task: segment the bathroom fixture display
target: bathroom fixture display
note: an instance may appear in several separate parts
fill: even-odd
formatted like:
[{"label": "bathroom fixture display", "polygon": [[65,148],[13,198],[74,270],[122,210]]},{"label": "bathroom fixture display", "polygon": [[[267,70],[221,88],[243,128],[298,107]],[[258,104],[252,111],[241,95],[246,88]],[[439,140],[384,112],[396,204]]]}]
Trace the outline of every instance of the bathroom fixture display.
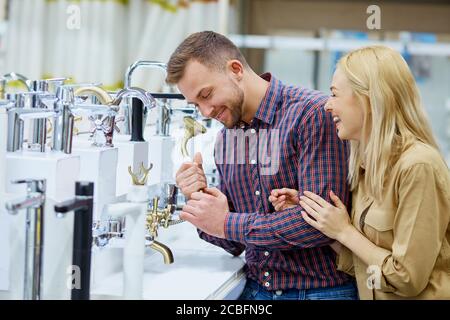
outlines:
[{"label": "bathroom fixture display", "polygon": [[79,276],[79,280],[75,279],[76,283],[72,283],[71,300],[89,300],[90,296],[91,253],[92,243],[93,203],[94,184],[91,182],[76,182],[75,189],[75,198],[56,205],[55,206],[55,213],[64,214],[74,210],[74,228],[73,243],[72,266],[75,270],[75,274]]},{"label": "bathroom fixture display", "polygon": [[27,184],[27,193],[26,198],[6,203],[6,209],[12,214],[17,214],[19,210],[26,209],[26,225],[25,232],[26,236],[25,245],[25,260],[24,283],[24,293],[23,298],[26,300],[41,300],[41,293],[43,258],[44,220],[44,211],[46,184],[46,180],[21,180],[11,181],[15,184]]}]

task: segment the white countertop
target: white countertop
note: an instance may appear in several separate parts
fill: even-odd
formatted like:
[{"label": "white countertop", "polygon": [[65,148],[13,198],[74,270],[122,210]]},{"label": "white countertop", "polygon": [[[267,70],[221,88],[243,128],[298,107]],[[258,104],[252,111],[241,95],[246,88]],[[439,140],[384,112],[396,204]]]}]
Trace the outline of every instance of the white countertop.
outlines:
[{"label": "white countertop", "polygon": [[[174,256],[174,264],[164,265],[162,255],[158,253],[152,254],[152,250],[148,249],[144,264],[144,271],[143,298],[163,300],[229,299],[236,298],[238,293],[245,283],[245,276],[242,269],[245,263],[243,257],[234,257],[223,249],[208,243],[199,238],[195,227],[185,222],[166,229],[161,229],[157,240],[169,246]],[[121,299],[123,287],[123,272],[117,272],[110,275],[91,289],[91,299]]]}]

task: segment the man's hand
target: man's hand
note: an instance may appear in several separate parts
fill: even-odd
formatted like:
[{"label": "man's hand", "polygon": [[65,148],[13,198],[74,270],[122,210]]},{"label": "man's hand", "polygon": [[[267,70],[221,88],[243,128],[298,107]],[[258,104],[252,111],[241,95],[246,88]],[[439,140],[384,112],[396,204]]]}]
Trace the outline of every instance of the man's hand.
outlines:
[{"label": "man's hand", "polygon": [[207,187],[207,181],[202,166],[202,158],[201,153],[197,152],[194,157],[193,162],[187,162],[183,163],[179,169],[176,174],[176,183],[179,188],[186,198],[190,199],[193,192],[196,192]]},{"label": "man's hand", "polygon": [[206,188],[203,193],[199,192],[195,192],[191,194],[191,198],[183,208],[180,214],[181,219],[188,221],[201,230],[213,236],[225,239],[224,226],[226,216],[229,211],[228,201],[226,196],[221,191],[216,188]]},{"label": "man's hand", "polygon": [[298,191],[294,189],[284,188],[280,189],[272,189],[271,194],[268,199],[272,204],[277,212],[285,209],[294,207],[299,205]]}]

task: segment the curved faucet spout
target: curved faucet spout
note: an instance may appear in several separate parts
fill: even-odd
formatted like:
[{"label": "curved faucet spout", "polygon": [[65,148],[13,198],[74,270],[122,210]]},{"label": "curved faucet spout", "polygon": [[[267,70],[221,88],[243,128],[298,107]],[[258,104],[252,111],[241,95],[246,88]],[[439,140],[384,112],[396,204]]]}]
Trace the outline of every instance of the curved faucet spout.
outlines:
[{"label": "curved faucet spout", "polygon": [[173,253],[172,252],[169,247],[168,247],[162,243],[155,240],[154,240],[147,246],[154,250],[162,254],[164,260],[164,264],[172,264],[174,261]]},{"label": "curved faucet spout", "polygon": [[115,105],[115,106],[119,105],[124,98],[131,97],[141,100],[145,108],[150,109],[156,106],[157,102],[155,98],[149,93],[142,89],[137,87],[128,87],[130,88],[125,87],[125,88],[120,90],[116,95],[115,99],[111,102],[111,105]]},{"label": "curved faucet spout", "polygon": [[[88,95],[92,95],[96,97],[102,105],[112,105],[113,100],[107,91],[104,90],[98,87],[93,86],[89,86],[87,87],[83,87],[76,89],[74,93],[76,97],[77,96]],[[116,108],[112,107],[114,108],[112,109],[118,109]]]},{"label": "curved faucet spout", "polygon": [[[126,101],[131,100],[131,104],[125,109],[132,107],[131,132],[131,141],[144,141],[143,134],[146,121],[147,117],[148,110],[153,108],[157,106],[157,101],[151,94],[140,88],[134,87],[130,87],[122,89],[118,92],[112,104],[113,105],[119,105],[124,98],[136,98],[134,99],[127,99]],[[127,134],[130,131],[125,130]]]},{"label": "curved faucet spout", "polygon": [[25,85],[27,89],[27,91],[32,91],[32,89],[29,84],[27,78],[19,73],[12,72],[4,75],[0,78],[0,99],[5,99],[6,86],[9,82],[14,81],[18,81]]},{"label": "curved faucet spout", "polygon": [[126,88],[130,87],[131,83],[131,77],[134,71],[139,68],[141,67],[145,67],[156,68],[163,70],[166,75],[167,71],[167,64],[161,62],[155,61],[138,60],[131,64],[127,69],[125,75],[124,84],[125,88]]},{"label": "curved faucet spout", "polygon": [[28,91],[31,91],[32,89],[29,84],[28,79],[28,78],[18,73],[12,72],[4,75],[3,75],[2,79],[6,81],[6,83],[10,82],[11,81],[19,81],[24,84],[27,88]]}]

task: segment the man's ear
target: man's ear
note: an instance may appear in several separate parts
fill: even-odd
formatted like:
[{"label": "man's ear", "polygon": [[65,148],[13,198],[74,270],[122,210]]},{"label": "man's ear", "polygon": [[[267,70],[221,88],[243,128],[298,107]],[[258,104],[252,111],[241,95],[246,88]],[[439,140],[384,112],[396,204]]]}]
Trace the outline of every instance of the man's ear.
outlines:
[{"label": "man's ear", "polygon": [[235,79],[240,80],[243,78],[244,67],[242,63],[238,60],[234,59],[233,60],[229,60],[227,63],[227,68],[232,74]]}]

